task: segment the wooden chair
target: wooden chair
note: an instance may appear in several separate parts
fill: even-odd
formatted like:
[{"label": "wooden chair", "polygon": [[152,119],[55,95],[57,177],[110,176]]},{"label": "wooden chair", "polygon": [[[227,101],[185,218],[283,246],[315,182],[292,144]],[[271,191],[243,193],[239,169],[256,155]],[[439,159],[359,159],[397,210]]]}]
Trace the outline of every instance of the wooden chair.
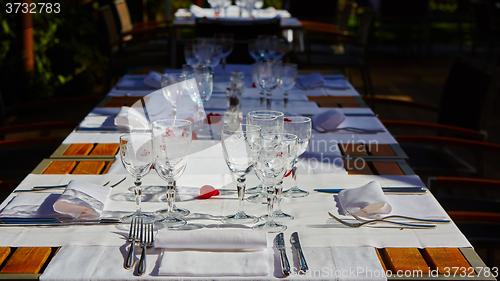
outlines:
[{"label": "wooden chair", "polygon": [[500,180],[453,177],[434,177],[429,179],[428,186],[440,202],[440,203],[470,242],[477,249],[485,249],[487,252],[486,264],[494,267],[495,251],[500,248],[500,237],[498,234],[500,231],[500,204],[497,198],[492,195],[500,191]]},{"label": "wooden chair", "polygon": [[269,19],[239,20],[209,19],[207,18],[196,18],[195,25],[195,32],[197,37],[212,37],[216,34],[233,34],[234,42],[233,50],[227,59],[227,63],[253,63],[254,61],[251,57],[248,51],[248,43],[250,39],[255,39],[260,35],[279,35],[280,29],[280,18],[275,18]]}]

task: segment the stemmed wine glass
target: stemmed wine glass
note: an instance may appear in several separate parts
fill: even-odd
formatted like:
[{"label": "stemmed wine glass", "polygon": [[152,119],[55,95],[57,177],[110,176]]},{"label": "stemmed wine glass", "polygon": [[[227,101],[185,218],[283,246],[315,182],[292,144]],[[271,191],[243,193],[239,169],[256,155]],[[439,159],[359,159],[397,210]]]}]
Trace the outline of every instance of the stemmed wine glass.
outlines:
[{"label": "stemmed wine glass", "polygon": [[192,135],[191,122],[187,120],[171,119],[162,119],[152,123],[153,162],[156,172],[163,180],[167,181],[167,196],[168,208],[156,212],[156,214],[165,217],[157,222],[160,227],[176,228],[185,225],[186,221],[181,217],[182,211],[190,213],[186,210],[175,210],[174,201],[176,191],[175,184],[176,180],[183,174],[187,163],[187,157],[190,150],[192,139]]},{"label": "stemmed wine glass", "polygon": [[288,97],[288,91],[292,89],[295,84],[296,80],[297,72],[297,65],[295,64],[284,63],[283,65],[282,63],[282,70],[279,82],[279,88],[280,88],[285,91],[284,92],[284,107],[286,108],[289,100]]},{"label": "stemmed wine glass", "polygon": [[195,55],[193,46],[186,46],[184,49],[184,55],[186,62],[186,64],[194,68],[195,68],[201,63]]},{"label": "stemmed wine glass", "polygon": [[256,230],[264,230],[270,232],[281,232],[288,228],[284,225],[278,224],[274,221],[273,216],[274,210],[273,210],[276,199],[276,186],[281,182],[289,167],[291,159],[295,157],[297,148],[297,136],[290,134],[276,134],[274,135],[267,135],[262,137],[262,144],[261,149],[256,157],[255,170],[257,176],[263,185],[267,186],[268,219],[265,223],[252,227]]},{"label": "stemmed wine glass", "polygon": [[248,50],[250,55],[254,60],[256,62],[262,59],[261,55],[258,48],[257,49],[257,44],[256,40],[250,40],[248,44]]},{"label": "stemmed wine glass", "polygon": [[265,95],[264,89],[261,86],[259,82],[258,75],[258,68],[257,64],[252,64],[251,69],[252,67],[252,81],[255,85],[255,87],[259,90],[260,106],[260,107],[264,107]]},{"label": "stemmed wine glass", "polygon": [[212,71],[213,74],[215,69],[218,66],[221,60],[222,54],[222,47],[219,45],[214,45],[214,46],[207,62],[208,65]]},{"label": "stemmed wine glass", "polygon": [[294,182],[293,186],[289,189],[283,192],[283,196],[291,198],[302,197],[308,196],[309,192],[304,190],[299,189],[297,185],[296,174],[297,166],[296,168],[297,160],[298,156],[302,155],[306,150],[309,144],[311,136],[311,119],[307,117],[294,116],[285,118],[284,129],[286,133],[291,133],[297,135],[298,139],[298,145],[297,154],[294,160],[291,172]]},{"label": "stemmed wine glass", "polygon": [[161,84],[163,93],[166,98],[172,105],[172,112],[173,118],[176,118],[177,113],[177,109],[176,104],[181,98],[184,93],[185,87],[186,75],[182,73],[168,73],[162,75]]},{"label": "stemmed wine glass", "polygon": [[[198,116],[198,120],[199,124],[198,127],[201,131],[205,114],[203,106],[203,103],[209,100],[213,92],[213,74],[207,73],[199,73],[197,74],[189,74],[187,79],[195,79],[195,84],[187,83],[189,95],[191,99],[195,104],[195,110]],[[191,86],[195,86],[196,84],[196,89]]]},{"label": "stemmed wine glass", "polygon": [[266,91],[267,107],[269,109],[271,108],[272,100],[272,92],[278,85],[281,76],[282,66],[281,61],[276,61],[271,60],[264,62],[256,62],[257,75],[260,86]]},{"label": "stemmed wine glass", "polygon": [[222,50],[222,63],[223,75],[225,75],[226,62],[226,58],[230,55],[233,49],[234,41],[233,34],[215,34],[214,36],[216,40],[216,44],[221,46]]},{"label": "stemmed wine glass", "polygon": [[253,223],[258,221],[257,217],[246,214],[243,209],[243,203],[245,192],[245,177],[251,170],[254,164],[255,157],[260,149],[261,134],[260,127],[254,125],[240,124],[235,125],[225,125],[222,130],[222,140],[223,154],[226,162],[230,170],[239,177],[237,186],[238,194],[238,210],[236,214],[225,217],[223,221],[227,223]]},{"label": "stemmed wine glass", "polygon": [[[266,110],[259,110],[247,113],[247,124],[259,126],[261,128],[261,132],[262,136],[272,134],[276,134],[283,133],[284,114],[282,112]],[[256,187],[250,188],[247,193],[256,193],[256,195],[250,196],[247,200],[251,202],[260,203],[265,202],[267,195],[261,184]]]},{"label": "stemmed wine glass", "polygon": [[136,210],[133,214],[122,217],[120,221],[127,222],[131,222],[132,218],[142,218],[144,222],[149,222],[154,221],[155,217],[153,214],[142,213],[141,204],[142,190],[141,186],[142,182],[141,179],[150,172],[152,164],[152,150],[151,135],[143,133],[131,133],[120,136],[120,155],[121,161],[124,167],[135,179],[135,185],[134,192],[135,196]]}]

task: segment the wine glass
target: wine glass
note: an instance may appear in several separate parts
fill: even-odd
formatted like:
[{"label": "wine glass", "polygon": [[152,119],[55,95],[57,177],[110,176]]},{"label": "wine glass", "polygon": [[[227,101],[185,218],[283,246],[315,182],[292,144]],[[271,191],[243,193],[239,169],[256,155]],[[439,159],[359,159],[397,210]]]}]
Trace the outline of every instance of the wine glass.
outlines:
[{"label": "wine glass", "polygon": [[174,200],[176,191],[175,184],[176,180],[183,174],[187,163],[187,157],[191,147],[192,137],[191,122],[187,120],[171,119],[163,119],[152,122],[153,161],[155,170],[160,177],[167,182],[167,196],[168,208],[162,210],[156,211],[156,214],[165,218],[158,221],[160,227],[176,228],[185,225],[186,221],[181,217],[174,206]]},{"label": "wine glass", "polygon": [[222,136],[221,140],[223,149],[223,154],[226,162],[230,170],[239,177],[237,186],[239,203],[238,206],[238,210],[236,214],[225,217],[223,221],[227,223],[253,223],[258,221],[257,217],[246,214],[243,209],[243,203],[245,192],[245,177],[251,170],[254,164],[255,155],[259,152],[261,139],[260,127],[254,125],[240,124],[235,125],[225,125],[222,130]]},{"label": "wine glass", "polygon": [[143,213],[141,209],[141,204],[142,190],[141,186],[142,182],[141,179],[150,172],[152,164],[152,150],[151,135],[144,133],[131,133],[120,136],[120,158],[124,167],[135,179],[135,185],[134,192],[135,196],[136,210],[133,214],[122,217],[120,221],[129,222],[134,218],[141,218],[145,222],[153,222],[156,217],[152,214]]},{"label": "wine glass", "polygon": [[166,98],[172,105],[172,114],[174,118],[176,118],[177,110],[176,104],[181,98],[184,93],[185,87],[186,75],[182,73],[168,73],[162,75],[161,82],[162,89],[163,93]]},{"label": "wine glass", "polygon": [[263,136],[261,149],[256,157],[255,168],[256,175],[263,184],[263,185],[267,186],[268,219],[265,223],[252,227],[256,230],[264,230],[270,232],[282,232],[288,228],[284,225],[278,224],[274,221],[273,216],[274,210],[273,210],[276,199],[276,186],[281,182],[289,167],[291,159],[295,157],[297,148],[297,136],[292,134],[288,134],[272,134]]},{"label": "wine glass", "polygon": [[[207,73],[196,73],[194,74],[189,74],[187,79],[194,79],[195,83],[191,84],[192,83],[187,83],[188,87],[187,87],[189,95],[191,99],[195,104],[195,110],[198,115],[198,121],[200,122],[198,126],[201,129],[203,121],[205,115],[203,105],[203,103],[209,100],[213,92],[213,74]],[[196,86],[196,88],[193,87]]]},{"label": "wine glass", "polygon": [[286,109],[288,102],[288,91],[292,89],[295,84],[296,80],[297,72],[297,66],[298,65],[294,64],[284,63],[286,64],[282,64],[282,70],[279,82],[279,88],[280,88],[285,91],[284,92],[284,106]]},{"label": "wine glass", "polygon": [[[193,44],[193,49],[195,56],[198,60],[201,64],[199,65],[208,66],[211,57],[213,53],[213,50],[215,46],[214,44],[203,43],[199,43],[194,45]],[[203,39],[202,42],[204,42]],[[209,38],[212,39],[214,38]]]},{"label": "wine glass", "polygon": [[212,73],[213,73],[215,69],[219,64],[221,60],[222,54],[222,47],[219,45],[214,45],[212,49],[212,51],[207,62],[209,67],[212,69]]},{"label": "wine glass", "polygon": [[257,89],[259,90],[260,104],[261,107],[264,107],[265,95],[264,89],[261,86],[258,79],[258,75],[257,64],[252,64],[252,81]]},{"label": "wine glass", "polygon": [[221,46],[222,50],[222,63],[223,75],[225,75],[226,62],[226,58],[230,55],[233,49],[234,41],[233,34],[216,34],[214,35],[216,42],[216,44]]},{"label": "wine glass", "polygon": [[255,40],[250,40],[248,44],[248,50],[250,55],[255,61],[256,62],[262,59],[261,55],[258,48],[257,47],[257,41]]},{"label": "wine glass", "polygon": [[292,177],[294,181],[293,186],[289,189],[283,192],[283,195],[290,198],[303,197],[307,196],[310,192],[299,189],[297,185],[296,174],[296,170],[297,158],[305,152],[309,144],[311,136],[311,119],[307,117],[294,116],[285,118],[284,129],[286,133],[291,133],[297,135],[298,139],[298,145],[297,154],[294,161],[291,172]]},{"label": "wine glass", "polygon": [[186,46],[184,49],[184,55],[186,62],[186,64],[194,68],[198,66],[201,63],[195,55],[194,51],[193,46]]},{"label": "wine glass", "polygon": [[[282,112],[266,110],[259,110],[247,113],[247,124],[259,126],[261,128],[261,132],[262,136],[272,134],[276,134],[283,133],[283,125],[284,115]],[[256,193],[256,195],[250,196],[247,200],[251,202],[260,203],[265,202],[267,197],[266,191],[264,190],[262,185],[258,185],[257,187],[250,188],[247,193]]]},{"label": "wine glass", "polygon": [[287,53],[290,51],[290,47],[289,43],[283,38],[279,38],[277,44],[277,49],[273,57],[271,58],[274,60],[282,60],[282,59],[286,53]]},{"label": "wine glass", "polygon": [[270,60],[265,62],[257,62],[256,64],[257,76],[260,86],[264,89],[266,93],[267,107],[269,109],[271,108],[272,100],[272,92],[278,85],[281,76],[282,66],[281,61],[276,61]]}]

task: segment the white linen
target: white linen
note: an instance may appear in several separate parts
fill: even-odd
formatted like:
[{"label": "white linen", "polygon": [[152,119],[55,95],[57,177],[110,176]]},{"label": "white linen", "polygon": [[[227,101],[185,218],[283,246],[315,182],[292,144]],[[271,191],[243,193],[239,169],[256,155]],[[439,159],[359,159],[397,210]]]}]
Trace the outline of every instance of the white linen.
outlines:
[{"label": "white linen", "polygon": [[297,77],[296,88],[304,90],[318,88],[323,87],[338,90],[342,90],[351,89],[350,85],[346,79],[342,78],[337,78],[325,80],[323,76],[319,73],[312,73],[305,76],[300,75]]},{"label": "white linen", "polygon": [[338,194],[339,202],[344,212],[350,211],[356,215],[364,217],[379,217],[382,215],[391,213],[392,208],[380,185],[380,183],[376,181],[372,181],[364,185],[356,188],[343,190]]},{"label": "white linen", "polygon": [[346,117],[343,113],[337,110],[333,109],[317,114],[315,114],[311,119],[313,128],[324,131],[324,130],[328,131],[337,128],[340,124],[345,121]]},{"label": "white linen", "polygon": [[55,212],[53,206],[56,201],[60,196],[60,194],[42,193],[21,193],[16,196],[4,207],[0,213],[0,217],[36,218],[37,217],[51,218],[62,217],[59,213]]},{"label": "white linen", "polygon": [[117,115],[114,120],[114,124],[118,127],[126,127],[132,129],[141,129],[145,130],[149,128],[150,124],[146,117],[143,108],[136,108],[125,106],[123,106],[120,111]]},{"label": "white linen", "polygon": [[[454,224],[438,224],[435,229],[412,229],[374,228],[366,227],[354,230],[330,221],[327,211],[337,214],[337,207],[332,195],[312,191],[316,188],[354,188],[376,179],[382,187],[413,186],[425,186],[417,176],[381,176],[369,175],[301,174],[297,178],[299,188],[309,191],[310,195],[300,199],[283,198],[281,205],[283,212],[293,215],[295,219],[286,223],[288,228],[285,232],[286,237],[296,230],[300,233],[301,243],[310,247],[352,246],[397,247],[470,247],[470,244]],[[122,246],[125,242],[122,238],[129,234],[126,225],[97,225],[95,226],[72,226],[60,228],[38,228],[0,227],[1,236],[0,246],[50,246],[73,245],[96,245]],[[189,228],[221,228],[225,226],[219,220],[209,219],[202,219],[204,214],[219,216],[234,214],[238,208],[236,188],[236,178],[232,175],[211,174],[212,175],[184,175],[176,182],[179,187],[200,187],[206,184],[213,186],[221,191],[221,195],[207,199],[176,202],[177,207],[186,208],[193,214],[187,217]],[[446,213],[432,195],[430,193],[423,195],[387,195],[393,207],[393,214],[420,216],[446,216]],[[30,175],[20,184],[19,189],[30,189],[35,185],[64,184],[73,179],[80,179],[97,184],[102,184],[108,181],[115,183],[122,179],[125,175]],[[110,212],[123,215],[129,214],[135,210],[134,196],[132,190],[134,178],[128,176],[124,182],[113,188],[102,217]],[[156,186],[164,187],[159,193],[145,193],[142,208],[146,213],[166,208],[165,197],[165,181],[159,178],[156,173],[152,172],[143,178],[143,187]],[[265,206],[261,204],[253,204],[245,202],[245,211],[249,214],[259,216],[265,214]],[[259,182],[254,173],[249,173],[246,181],[247,187],[256,186]],[[288,189],[294,181],[289,177],[284,179],[283,188]],[[4,207],[16,194],[12,194],[0,207]],[[268,233],[268,241],[272,241],[275,235]]]},{"label": "white linen", "polygon": [[257,231],[247,230],[216,229],[196,230],[185,232],[181,232],[173,230],[163,229],[157,233],[155,240],[155,248],[182,249],[227,250],[262,249],[267,248],[266,233]]},{"label": "white linen", "polygon": [[54,204],[54,209],[56,212],[70,216],[76,219],[98,219],[105,207],[105,205],[111,192],[111,187],[107,186],[98,185],[79,180],[72,180],[67,186],[65,190]]},{"label": "white linen", "polygon": [[144,83],[145,84],[151,87],[156,89],[160,89],[161,87],[161,73],[154,71],[150,71],[143,81]]},{"label": "white linen", "polygon": [[335,268],[335,274],[336,280],[387,280],[384,270],[376,253],[376,249],[371,247],[332,247],[331,252]]},{"label": "white linen", "polygon": [[169,251],[165,250],[160,257],[159,276],[200,276],[209,277],[232,276],[267,276],[269,273],[266,250],[260,250],[252,252],[232,252],[202,251]]}]

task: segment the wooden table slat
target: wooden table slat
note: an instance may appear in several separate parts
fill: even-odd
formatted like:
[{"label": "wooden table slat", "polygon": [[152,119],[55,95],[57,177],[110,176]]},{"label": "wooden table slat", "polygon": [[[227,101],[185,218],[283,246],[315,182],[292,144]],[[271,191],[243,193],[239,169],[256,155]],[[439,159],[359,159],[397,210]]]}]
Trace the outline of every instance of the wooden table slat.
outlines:
[{"label": "wooden table slat", "polygon": [[95,147],[90,154],[91,155],[104,155],[108,156],[110,155],[114,156],[118,150],[119,148],[119,144],[117,143],[98,143]]},{"label": "wooden table slat", "polygon": [[94,145],[90,143],[74,143],[69,146],[63,154],[64,155],[88,155],[89,153],[92,149]]},{"label": "wooden table slat", "polygon": [[343,103],[339,105],[341,106],[339,107],[346,108],[361,108],[361,105],[353,103]]},{"label": "wooden table slat", "polygon": [[397,162],[391,161],[373,161],[371,162],[376,171],[379,175],[404,175],[406,174],[402,171]]},{"label": "wooden table slat", "polygon": [[393,273],[409,271],[412,272],[416,271],[420,271],[424,274],[429,274],[429,267],[420,252],[417,248],[385,248],[381,249],[381,253],[386,263],[387,268],[393,272]]},{"label": "wooden table slat", "polygon": [[368,144],[367,146],[369,151],[371,155],[376,156],[396,156],[395,152],[393,150],[390,145],[386,144],[380,144],[376,143],[378,144]]},{"label": "wooden table slat", "polygon": [[369,175],[373,175],[373,173],[370,168],[366,161],[344,161],[344,166],[348,174],[352,174]]},{"label": "wooden table slat", "polygon": [[43,174],[69,174],[73,169],[76,166],[77,162],[75,161],[53,161],[43,172]]},{"label": "wooden table slat", "polygon": [[366,156],[368,155],[368,151],[366,149],[365,145],[360,143],[341,143],[343,144],[339,144],[340,149],[343,153],[344,155],[359,156]]},{"label": "wooden table slat", "polygon": [[324,108],[338,108],[340,107],[339,104],[335,103],[318,103],[318,106]]},{"label": "wooden table slat", "polygon": [[91,174],[95,175],[100,174],[103,169],[105,166],[105,161],[81,161],[72,173],[73,174]]},{"label": "wooden table slat", "polygon": [[425,248],[422,252],[423,256],[426,260],[429,265],[433,270],[437,269],[439,274],[443,274],[449,272],[444,268],[450,268],[456,267],[460,268],[461,272],[459,273],[463,273],[462,269],[466,269],[465,274],[473,273],[474,271],[470,269],[469,270],[470,266],[460,250],[457,248]]},{"label": "wooden table slat", "polygon": [[9,255],[11,251],[10,247],[0,247],[0,265],[3,264],[3,263],[5,260]]},{"label": "wooden table slat", "polygon": [[51,253],[51,247],[21,247],[16,250],[10,258],[5,265],[0,271],[2,273],[14,273],[19,274],[23,273],[28,274],[34,274],[38,273],[43,266],[47,260]]},{"label": "wooden table slat", "polygon": [[114,162],[115,161],[110,161],[106,166],[103,172],[101,173],[103,174],[107,174],[110,168]]},{"label": "wooden table slat", "polygon": [[384,270],[384,272],[387,272],[387,268],[384,261],[383,260],[383,259],[380,252],[383,249],[379,249],[375,248],[375,251],[380,262]]}]

